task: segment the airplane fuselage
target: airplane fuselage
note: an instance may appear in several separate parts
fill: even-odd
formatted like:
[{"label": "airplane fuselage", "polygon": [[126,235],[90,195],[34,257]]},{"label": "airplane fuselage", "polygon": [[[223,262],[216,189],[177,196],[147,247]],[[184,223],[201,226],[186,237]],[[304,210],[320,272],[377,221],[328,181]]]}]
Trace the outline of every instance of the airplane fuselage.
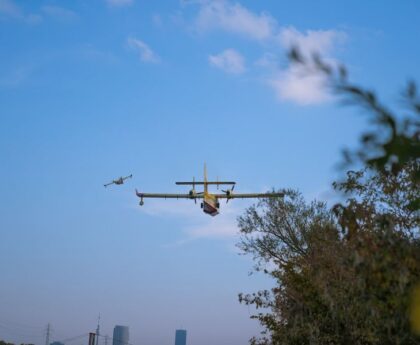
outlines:
[{"label": "airplane fuselage", "polygon": [[216,216],[219,212],[219,203],[218,199],[214,195],[207,193],[205,193],[202,204],[203,212],[212,216]]},{"label": "airplane fuselage", "polygon": [[[211,216],[215,216],[219,214],[219,207],[220,209],[219,199],[226,200],[226,204],[230,199],[241,198],[259,198],[278,197],[282,197],[285,193],[237,193],[233,193],[236,182],[232,181],[221,181],[217,179],[217,181],[207,181],[207,175],[206,166],[204,166],[204,177],[202,181],[196,181],[194,177],[191,181],[176,182],[177,185],[191,185],[192,189],[187,193],[180,194],[178,193],[141,193],[136,190],[136,194],[140,199],[139,206],[144,205],[144,198],[183,199],[190,199],[197,203],[197,199],[202,200],[201,205],[203,212]],[[221,185],[230,185],[232,188],[220,191],[224,193],[209,193],[208,187],[215,185],[218,187]],[[204,187],[204,190],[197,192],[195,188],[198,185]]]}]

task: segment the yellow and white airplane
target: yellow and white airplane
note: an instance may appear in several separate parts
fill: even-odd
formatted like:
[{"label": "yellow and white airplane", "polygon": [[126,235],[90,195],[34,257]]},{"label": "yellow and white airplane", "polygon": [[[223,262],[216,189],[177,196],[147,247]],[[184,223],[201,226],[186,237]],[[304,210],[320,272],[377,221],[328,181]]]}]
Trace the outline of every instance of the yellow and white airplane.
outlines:
[{"label": "yellow and white airplane", "polygon": [[106,184],[104,184],[104,186],[105,188],[110,185],[114,184],[116,185],[120,185],[124,184],[124,181],[130,178],[132,178],[133,175],[131,173],[131,175],[124,177],[119,177],[119,178],[112,181]]},{"label": "yellow and white airplane", "polygon": [[[207,176],[206,165],[204,165],[204,177],[203,181],[195,181],[194,177],[192,182],[176,182],[177,185],[192,185],[192,188],[188,194],[177,194],[155,193],[143,193],[136,190],[136,194],[140,199],[139,205],[144,206],[144,198],[161,198],[168,199],[166,198],[183,199],[192,199],[196,203],[198,199],[202,199],[201,207],[205,213],[214,216],[218,215],[220,206],[219,199],[226,199],[227,203],[230,199],[241,198],[258,198],[279,197],[283,197],[284,193],[233,193],[236,182],[230,181],[208,181]],[[222,190],[223,194],[219,193],[211,193],[207,190],[209,185],[228,185],[232,186],[230,189]],[[197,185],[204,185],[204,192],[196,192],[195,187]]]}]

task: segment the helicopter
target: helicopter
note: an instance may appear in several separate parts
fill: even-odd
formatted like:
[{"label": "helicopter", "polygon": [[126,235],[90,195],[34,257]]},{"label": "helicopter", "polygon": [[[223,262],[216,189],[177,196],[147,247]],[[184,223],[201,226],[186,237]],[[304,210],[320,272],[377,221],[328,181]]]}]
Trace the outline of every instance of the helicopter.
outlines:
[{"label": "helicopter", "polygon": [[116,185],[120,185],[124,183],[124,181],[130,178],[132,178],[133,175],[131,173],[131,175],[124,177],[120,177],[117,179],[116,179],[109,183],[105,184],[104,185],[105,188],[110,185],[114,184]]},{"label": "helicopter", "polygon": [[[192,185],[192,189],[188,193],[184,194],[151,193],[147,193],[139,192],[136,188],[135,193],[140,199],[139,205],[143,207],[145,198],[161,198],[165,199],[169,198],[180,199],[190,199],[197,203],[197,199],[202,199],[201,208],[205,214],[212,216],[219,214],[220,204],[219,199],[226,199],[227,204],[231,199],[262,198],[283,197],[285,193],[278,193],[274,192],[270,193],[234,193],[236,182],[232,181],[207,181],[207,172],[206,165],[204,165],[204,176],[203,181],[195,181],[194,177],[192,181],[184,182],[176,182],[176,185]],[[224,193],[211,193],[207,190],[209,185],[217,185],[217,189],[221,185],[227,185],[232,187],[225,190],[220,190]],[[203,192],[197,192],[195,188],[198,185],[203,185]]]}]

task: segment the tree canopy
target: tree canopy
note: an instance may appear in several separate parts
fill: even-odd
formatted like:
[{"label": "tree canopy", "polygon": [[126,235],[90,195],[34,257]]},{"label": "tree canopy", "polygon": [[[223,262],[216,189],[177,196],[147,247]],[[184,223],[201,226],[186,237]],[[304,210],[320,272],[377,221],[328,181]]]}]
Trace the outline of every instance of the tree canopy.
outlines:
[{"label": "tree canopy", "polygon": [[315,66],[316,72],[325,74],[333,91],[345,102],[362,106],[371,119],[374,126],[362,135],[359,148],[353,152],[346,152],[344,156],[347,168],[357,161],[362,170],[348,171],[344,180],[333,183],[334,189],[345,196],[345,201],[330,208],[322,201],[307,202],[297,190],[283,190],[285,199],[265,199],[245,211],[238,221],[242,236],[239,245],[243,253],[253,256],[256,270],[270,275],[275,281],[273,289],[239,295],[240,302],[257,307],[258,312],[252,317],[259,320],[264,330],[261,337],[251,339],[251,344],[418,344],[420,340],[420,242],[419,224],[420,176],[419,170],[420,101],[415,84],[409,83],[404,93],[404,115],[397,115],[381,104],[375,94],[349,82],[345,68],[327,65],[315,55],[309,63],[295,48],[290,54],[292,63]]}]

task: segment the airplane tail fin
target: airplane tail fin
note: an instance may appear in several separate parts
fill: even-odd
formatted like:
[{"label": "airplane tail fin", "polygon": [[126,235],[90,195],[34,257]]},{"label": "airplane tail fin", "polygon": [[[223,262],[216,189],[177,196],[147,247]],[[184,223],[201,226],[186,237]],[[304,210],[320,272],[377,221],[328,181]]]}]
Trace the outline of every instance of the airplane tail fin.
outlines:
[{"label": "airplane tail fin", "polygon": [[208,189],[207,180],[207,172],[206,163],[204,163],[204,180],[203,178],[204,184],[204,190],[207,194]]}]

